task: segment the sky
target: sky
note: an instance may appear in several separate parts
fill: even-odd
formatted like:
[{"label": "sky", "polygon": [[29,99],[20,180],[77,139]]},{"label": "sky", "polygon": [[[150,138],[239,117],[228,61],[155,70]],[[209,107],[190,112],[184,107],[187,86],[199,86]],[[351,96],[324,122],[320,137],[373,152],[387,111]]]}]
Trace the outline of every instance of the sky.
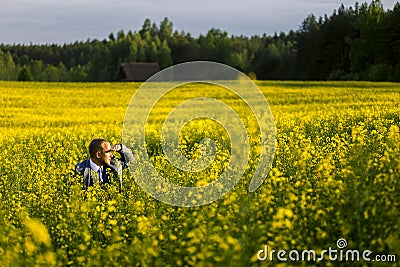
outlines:
[{"label": "sky", "polygon": [[[15,43],[32,44],[70,43],[92,39],[104,40],[111,33],[116,33],[120,30],[129,31],[139,31],[147,17],[158,25],[166,16],[172,22],[175,30],[188,32],[195,36],[206,34],[209,29],[215,28],[227,31],[229,35],[244,35],[248,36],[265,34],[272,35],[276,32],[288,32],[292,30],[298,30],[301,23],[310,13],[318,17],[326,14],[330,15],[343,4],[347,7],[354,6],[356,0],[333,1],[329,0],[191,0],[120,0],[116,1],[104,0],[0,0],[0,43],[11,44]],[[382,0],[385,10],[392,9],[397,0]],[[364,1],[360,1],[370,3],[371,0]]]}]

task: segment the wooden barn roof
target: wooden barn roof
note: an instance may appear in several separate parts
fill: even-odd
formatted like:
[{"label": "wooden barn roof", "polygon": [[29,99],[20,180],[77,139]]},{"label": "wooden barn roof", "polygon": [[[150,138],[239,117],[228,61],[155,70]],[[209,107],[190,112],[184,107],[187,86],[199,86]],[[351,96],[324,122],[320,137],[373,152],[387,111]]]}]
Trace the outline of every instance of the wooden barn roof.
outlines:
[{"label": "wooden barn roof", "polygon": [[121,64],[119,74],[119,80],[122,81],[144,81],[146,80],[159,71],[160,71],[160,68],[158,63],[150,62],[132,62],[130,63],[125,63]]}]

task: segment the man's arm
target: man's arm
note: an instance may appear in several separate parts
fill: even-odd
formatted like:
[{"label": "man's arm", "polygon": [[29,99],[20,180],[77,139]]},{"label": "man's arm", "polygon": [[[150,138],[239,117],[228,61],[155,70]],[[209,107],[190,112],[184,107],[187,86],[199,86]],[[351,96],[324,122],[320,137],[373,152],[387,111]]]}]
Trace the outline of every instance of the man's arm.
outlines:
[{"label": "man's arm", "polygon": [[119,159],[120,163],[121,161],[122,167],[123,169],[127,168],[134,160],[134,157],[132,151],[124,145],[122,144],[119,144],[112,146],[111,149],[119,153],[121,157]]}]

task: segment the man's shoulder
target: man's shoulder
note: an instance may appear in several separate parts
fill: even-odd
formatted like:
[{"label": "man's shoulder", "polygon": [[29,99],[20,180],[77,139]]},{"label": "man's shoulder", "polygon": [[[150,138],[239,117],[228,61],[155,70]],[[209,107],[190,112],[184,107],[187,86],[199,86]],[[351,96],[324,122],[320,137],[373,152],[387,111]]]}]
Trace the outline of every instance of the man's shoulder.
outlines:
[{"label": "man's shoulder", "polygon": [[75,172],[76,174],[81,173],[83,173],[85,169],[86,168],[90,166],[89,159],[87,159],[83,161],[76,164],[75,167]]}]

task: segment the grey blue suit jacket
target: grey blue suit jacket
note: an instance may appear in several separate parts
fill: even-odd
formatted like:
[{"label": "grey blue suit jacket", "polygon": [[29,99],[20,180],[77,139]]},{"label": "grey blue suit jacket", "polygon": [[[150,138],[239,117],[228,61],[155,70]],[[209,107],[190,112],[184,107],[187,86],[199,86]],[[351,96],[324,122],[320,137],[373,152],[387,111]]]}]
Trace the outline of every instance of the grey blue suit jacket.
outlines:
[{"label": "grey blue suit jacket", "polygon": [[[109,165],[103,166],[103,172],[102,177],[103,179],[102,184],[112,183],[115,179],[118,183],[119,187],[123,186],[122,185],[122,170],[129,167],[129,165],[133,162],[134,158],[132,153],[130,149],[125,146],[121,144],[121,151],[116,151],[120,154],[120,158],[112,158]],[[83,184],[87,187],[91,186],[95,183],[96,177],[96,173],[91,169],[90,165],[90,161],[91,160],[87,159],[75,165],[75,174],[83,177]]]}]

